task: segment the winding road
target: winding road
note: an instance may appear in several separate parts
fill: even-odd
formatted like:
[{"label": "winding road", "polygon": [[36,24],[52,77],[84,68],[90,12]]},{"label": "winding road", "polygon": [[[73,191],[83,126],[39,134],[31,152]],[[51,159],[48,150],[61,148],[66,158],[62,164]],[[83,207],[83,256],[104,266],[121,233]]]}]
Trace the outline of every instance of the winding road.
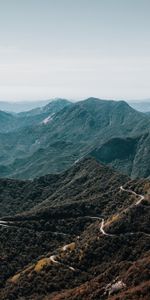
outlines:
[{"label": "winding road", "polygon": [[114,235],[106,233],[104,229],[105,223],[104,218],[99,217],[87,216],[83,217],[86,218],[100,220],[101,222],[100,229],[100,233],[101,231],[102,235],[109,236],[114,236]]},{"label": "winding road", "polygon": [[49,258],[52,263],[57,264],[64,266],[65,266],[72,271],[74,271],[76,270],[72,267],[66,264],[62,263],[58,261],[58,255],[51,255]]},{"label": "winding road", "polygon": [[[101,231],[102,235],[108,236],[112,236],[112,235],[105,232],[104,227],[104,219],[99,217],[87,216],[83,217],[86,218],[93,219],[97,220],[100,220],[101,222],[100,229],[100,233]],[[68,265],[62,263],[58,261],[59,257],[58,255],[51,255],[49,258],[52,263],[62,265],[68,267],[68,269],[73,270],[71,271],[75,271],[76,270],[72,267]],[[68,248],[68,243],[66,246],[65,244],[62,248],[63,251],[66,251]]]},{"label": "winding road", "polygon": [[67,236],[70,235],[62,232],[61,232],[51,232],[52,234],[59,235]]},{"label": "winding road", "polygon": [[105,232],[104,227],[105,223],[104,225],[104,219],[102,219],[100,227],[100,231],[103,235],[110,236],[114,236],[111,234],[109,234]]},{"label": "winding road", "polygon": [[[56,264],[62,266],[63,266],[74,272],[77,271],[73,267],[68,265],[68,264],[61,262],[61,253],[58,252],[58,254],[51,255],[48,259],[52,264]],[[111,237],[116,235],[114,234],[110,234],[106,232],[104,228],[105,226],[105,222],[104,218],[95,216],[83,216],[82,219],[85,218],[93,220],[99,220],[100,225],[99,229],[101,234],[104,236],[108,236]],[[126,189],[122,186],[120,186],[120,190],[123,192],[126,192],[131,194],[139,198],[138,200],[129,207],[131,207],[139,205],[145,198],[144,196],[133,191],[129,189]],[[122,282],[120,280],[113,285],[111,285],[111,289],[107,289],[107,287],[106,286],[106,291],[108,291],[110,296],[110,294],[111,292],[119,288],[120,290],[123,286],[124,287]],[[11,227],[15,226],[15,220],[14,222],[10,221],[6,221],[0,220],[0,226],[3,227]],[[56,231],[51,233],[58,235],[62,235],[67,236],[68,234],[62,232],[58,232]],[[68,249],[68,245],[71,245],[69,244],[62,246],[62,251],[67,251]],[[150,234],[142,232],[137,232],[149,236],[150,236]],[[132,235],[137,233],[129,232],[131,233],[124,233],[126,234],[130,234]],[[71,244],[75,244],[73,241]]]},{"label": "winding road", "polygon": [[[0,226],[5,227],[9,227],[8,222],[6,221],[4,221],[0,220]],[[9,223],[10,223],[11,222],[9,222]]]},{"label": "winding road", "polygon": [[124,189],[123,186],[120,186],[120,190],[126,192],[127,192],[134,195],[134,196],[139,197],[139,199],[135,204],[135,205],[139,205],[145,198],[143,195],[139,194],[138,194],[135,192],[129,189]]},{"label": "winding road", "polygon": [[[0,220],[0,226],[5,227],[16,227],[14,226],[18,227],[19,226],[15,225],[15,222],[10,221],[6,221]],[[49,232],[56,235],[60,235],[66,236],[70,235],[62,232],[53,231],[55,232]]]},{"label": "winding road", "polygon": [[[129,189],[126,189],[122,186],[120,186],[120,190],[124,192],[127,192],[134,195],[134,196],[139,197],[139,199],[135,204],[135,205],[139,205],[145,198],[143,195],[139,194],[138,194],[135,192]],[[86,218],[101,220],[100,231],[103,235],[112,236],[112,235],[105,232],[104,227],[104,219],[100,217],[87,216],[83,217]],[[9,223],[10,224],[14,224],[14,222],[8,221],[6,221],[0,220],[0,226],[5,227],[10,227]],[[66,236],[67,234],[60,232],[54,232],[52,233],[58,235],[62,235]]]},{"label": "winding road", "polygon": [[61,264],[57,259],[57,255],[51,255],[49,258],[52,263],[57,264]]}]

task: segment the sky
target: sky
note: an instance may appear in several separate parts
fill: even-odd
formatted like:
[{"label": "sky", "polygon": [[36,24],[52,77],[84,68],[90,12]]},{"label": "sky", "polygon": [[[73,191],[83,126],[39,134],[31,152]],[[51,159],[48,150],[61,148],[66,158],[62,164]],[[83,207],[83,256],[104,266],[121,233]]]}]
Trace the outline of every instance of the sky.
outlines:
[{"label": "sky", "polygon": [[150,0],[31,0],[0,0],[0,101],[7,101],[38,100],[56,97],[72,99],[83,99],[91,96],[106,99],[139,99],[150,98],[150,4]]}]

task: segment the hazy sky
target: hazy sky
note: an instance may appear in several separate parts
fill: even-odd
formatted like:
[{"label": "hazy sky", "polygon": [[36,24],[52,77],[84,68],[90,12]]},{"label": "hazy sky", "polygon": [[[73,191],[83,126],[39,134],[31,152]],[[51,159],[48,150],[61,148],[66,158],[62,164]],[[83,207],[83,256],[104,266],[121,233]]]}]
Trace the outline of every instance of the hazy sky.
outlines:
[{"label": "hazy sky", "polygon": [[0,0],[0,100],[15,100],[44,99],[53,97],[82,98],[93,96],[103,98],[121,98],[125,99],[136,98],[150,98],[150,0]]}]

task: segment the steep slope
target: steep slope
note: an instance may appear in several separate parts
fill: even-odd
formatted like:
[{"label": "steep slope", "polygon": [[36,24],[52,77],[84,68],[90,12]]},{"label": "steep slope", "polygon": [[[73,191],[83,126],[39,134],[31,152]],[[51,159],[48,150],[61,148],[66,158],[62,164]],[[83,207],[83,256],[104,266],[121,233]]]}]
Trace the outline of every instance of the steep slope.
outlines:
[{"label": "steep slope", "polygon": [[35,108],[31,110],[25,111],[21,111],[23,112],[18,113],[18,115],[20,118],[23,117],[29,117],[41,114],[41,113],[45,113],[49,112],[51,113],[55,113],[59,111],[65,107],[66,106],[72,103],[68,100],[59,98],[57,99],[56,99],[52,101],[51,101],[45,105],[38,107]]},{"label": "steep slope", "polygon": [[[71,103],[71,102],[67,100],[63,99],[58,99],[49,103],[45,106],[31,110],[32,111],[22,112],[18,114],[17,113],[18,128],[31,127],[32,129],[32,126],[38,126],[41,124],[46,124],[50,122],[55,113],[59,112],[60,111],[65,107],[72,104]],[[17,127],[16,128],[17,130]]]},{"label": "steep slope", "polygon": [[[146,180],[132,181],[126,176],[119,174],[91,159],[85,159],[74,166],[63,174],[47,176],[31,181],[24,181],[4,180],[2,186],[2,199],[4,208],[3,217],[0,221],[0,225],[1,279],[2,284],[0,294],[1,300],[22,299],[33,300],[50,299],[56,300],[69,299],[97,300],[102,299],[149,299],[150,294],[149,290],[150,234],[149,224],[150,218],[150,182]],[[22,209],[22,213],[17,214],[20,194],[20,188],[25,199],[20,201],[20,205]],[[8,210],[4,199],[8,194],[12,203]],[[28,201],[28,208],[23,209],[24,201]],[[35,195],[32,199],[31,188]],[[16,196],[18,190],[18,200]]]},{"label": "steep slope", "polygon": [[0,111],[0,132],[7,132],[12,128],[12,124],[15,124],[16,123],[16,119],[15,116],[12,115],[12,114],[4,112],[5,111]]},{"label": "steep slope", "polygon": [[[1,151],[0,163],[1,177],[4,176],[18,178],[32,178],[43,175],[47,173],[58,173],[70,167],[74,162],[90,153],[93,149],[98,148],[108,141],[113,138],[120,138],[133,137],[141,135],[148,131],[150,127],[150,121],[149,117],[142,113],[136,111],[123,101],[116,102],[89,98],[89,99],[69,105],[54,115],[52,117],[46,124],[42,124],[24,129],[19,131],[14,134],[6,134],[4,141],[2,135],[0,135]],[[10,158],[9,161],[5,159],[6,147]],[[9,139],[9,148],[7,142]]]},{"label": "steep slope", "polygon": [[94,150],[89,154],[94,157],[100,161],[107,164],[128,175],[132,178],[146,177],[150,176],[150,163],[149,159],[150,155],[150,134],[148,133],[141,136],[132,138],[114,138],[105,143],[99,148]]},{"label": "steep slope", "polygon": [[[128,176],[121,175],[113,171],[112,169],[98,163],[93,159],[84,159],[65,172],[57,175],[48,175],[32,180],[23,181],[10,179],[0,179],[0,217],[4,216],[16,214],[18,212],[24,212],[28,210],[29,215],[29,210],[33,208],[37,210],[41,208],[62,205],[67,205],[73,202],[73,201],[81,203],[93,199],[95,202],[96,193],[105,194],[108,189],[115,189],[120,185],[127,181]],[[38,203],[41,203],[41,205],[37,206]],[[90,188],[90,194],[89,191],[89,186]]]}]

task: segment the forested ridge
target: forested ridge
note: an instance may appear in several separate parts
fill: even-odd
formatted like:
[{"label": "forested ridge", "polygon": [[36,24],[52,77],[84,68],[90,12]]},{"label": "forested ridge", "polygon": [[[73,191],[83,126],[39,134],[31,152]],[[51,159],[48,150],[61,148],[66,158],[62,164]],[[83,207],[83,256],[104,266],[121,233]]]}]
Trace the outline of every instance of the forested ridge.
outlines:
[{"label": "forested ridge", "polygon": [[[132,180],[89,158],[81,161],[60,175],[49,175],[30,181],[23,181],[7,179],[1,180],[1,204],[3,208],[1,213],[0,230],[1,288],[0,295],[1,299],[55,299],[140,299],[149,299],[150,293],[149,271],[150,231],[149,227],[150,215],[150,201],[149,197],[150,185],[149,179]],[[144,198],[140,198],[142,194]]]}]

